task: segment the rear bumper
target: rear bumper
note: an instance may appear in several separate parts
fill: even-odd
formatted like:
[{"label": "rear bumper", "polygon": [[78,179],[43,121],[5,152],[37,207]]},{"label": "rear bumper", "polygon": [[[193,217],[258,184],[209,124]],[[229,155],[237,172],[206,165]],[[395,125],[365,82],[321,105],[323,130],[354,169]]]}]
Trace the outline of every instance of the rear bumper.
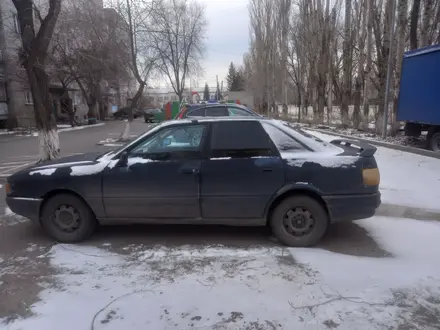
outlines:
[{"label": "rear bumper", "polygon": [[11,211],[17,214],[27,218],[31,220],[36,223],[39,223],[39,213],[40,207],[42,200],[40,199],[29,198],[17,197],[6,197],[6,202]]},{"label": "rear bumper", "polygon": [[368,218],[374,216],[376,209],[381,205],[381,196],[379,192],[373,194],[353,195],[343,195],[327,196],[323,197],[327,205],[330,214],[331,222],[350,221]]}]

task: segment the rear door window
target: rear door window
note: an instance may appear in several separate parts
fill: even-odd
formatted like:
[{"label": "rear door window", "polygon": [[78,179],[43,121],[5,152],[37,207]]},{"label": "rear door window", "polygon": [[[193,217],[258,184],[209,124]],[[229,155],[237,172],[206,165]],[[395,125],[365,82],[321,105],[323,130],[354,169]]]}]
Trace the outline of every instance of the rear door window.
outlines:
[{"label": "rear door window", "polygon": [[212,116],[213,117],[225,116],[229,116],[229,114],[226,108],[227,107],[209,107],[207,108],[206,109],[206,116],[208,117]]},{"label": "rear door window", "polygon": [[233,121],[229,122],[222,122],[214,123],[211,140],[211,158],[240,158],[261,157],[276,156],[277,154],[271,141],[259,122],[255,121]]},{"label": "rear door window", "polygon": [[204,117],[205,115],[205,108],[201,107],[193,110],[190,109],[188,112],[187,117]]}]

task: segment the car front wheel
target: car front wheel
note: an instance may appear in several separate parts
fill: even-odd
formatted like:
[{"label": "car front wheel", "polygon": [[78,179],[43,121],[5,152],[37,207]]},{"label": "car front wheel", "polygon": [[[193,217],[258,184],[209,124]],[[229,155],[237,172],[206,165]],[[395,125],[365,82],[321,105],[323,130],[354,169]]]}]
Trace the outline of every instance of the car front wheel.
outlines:
[{"label": "car front wheel", "polygon": [[41,214],[41,223],[43,227],[52,238],[61,243],[73,243],[82,241],[89,237],[94,231],[96,229],[97,221],[91,209],[79,198],[73,195],[67,194],[60,194],[52,197],[44,204]]},{"label": "car front wheel", "polygon": [[328,215],[324,207],[316,200],[308,196],[292,196],[285,199],[278,204],[272,213],[270,220],[270,225],[275,236],[283,243],[289,246],[296,247],[305,247],[312,246],[319,242],[326,232],[328,227],[329,219]]}]

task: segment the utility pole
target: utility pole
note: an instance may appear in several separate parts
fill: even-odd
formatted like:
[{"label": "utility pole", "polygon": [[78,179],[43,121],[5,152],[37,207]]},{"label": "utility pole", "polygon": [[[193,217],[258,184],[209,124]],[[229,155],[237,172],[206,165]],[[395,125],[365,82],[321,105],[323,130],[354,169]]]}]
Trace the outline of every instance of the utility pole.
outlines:
[{"label": "utility pole", "polygon": [[218,88],[219,84],[218,79],[218,75],[216,75],[216,101],[220,100],[219,99],[219,95],[218,94],[219,92]]},{"label": "utility pole", "polygon": [[396,0],[392,0],[391,20],[390,21],[390,34],[389,32],[390,43],[387,68],[386,85],[384,105],[383,123],[382,138],[385,139],[387,135],[388,117],[389,109],[388,105],[389,101],[389,93],[392,70],[392,49],[395,31],[394,24],[395,26],[395,20]]}]

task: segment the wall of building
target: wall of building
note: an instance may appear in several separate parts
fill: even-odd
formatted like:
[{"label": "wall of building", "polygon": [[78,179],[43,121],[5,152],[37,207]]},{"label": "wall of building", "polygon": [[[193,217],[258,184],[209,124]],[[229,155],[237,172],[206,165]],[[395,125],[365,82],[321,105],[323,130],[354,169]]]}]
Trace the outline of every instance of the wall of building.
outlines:
[{"label": "wall of building", "polygon": [[251,109],[255,107],[254,101],[254,97],[252,92],[244,91],[230,91],[229,93],[228,91],[227,99],[230,100],[239,100],[241,104],[245,105]]},{"label": "wall of building", "polygon": [[11,0],[0,0],[1,29],[0,48],[2,55],[2,60],[0,63],[3,66],[4,74],[3,82],[5,86],[7,96],[8,110],[9,113],[15,113],[20,126],[28,127],[35,125],[35,121],[33,113],[32,98],[29,98],[30,92],[26,77],[25,71],[21,66],[18,59],[18,51],[20,47],[20,40],[19,27],[16,10]]}]

